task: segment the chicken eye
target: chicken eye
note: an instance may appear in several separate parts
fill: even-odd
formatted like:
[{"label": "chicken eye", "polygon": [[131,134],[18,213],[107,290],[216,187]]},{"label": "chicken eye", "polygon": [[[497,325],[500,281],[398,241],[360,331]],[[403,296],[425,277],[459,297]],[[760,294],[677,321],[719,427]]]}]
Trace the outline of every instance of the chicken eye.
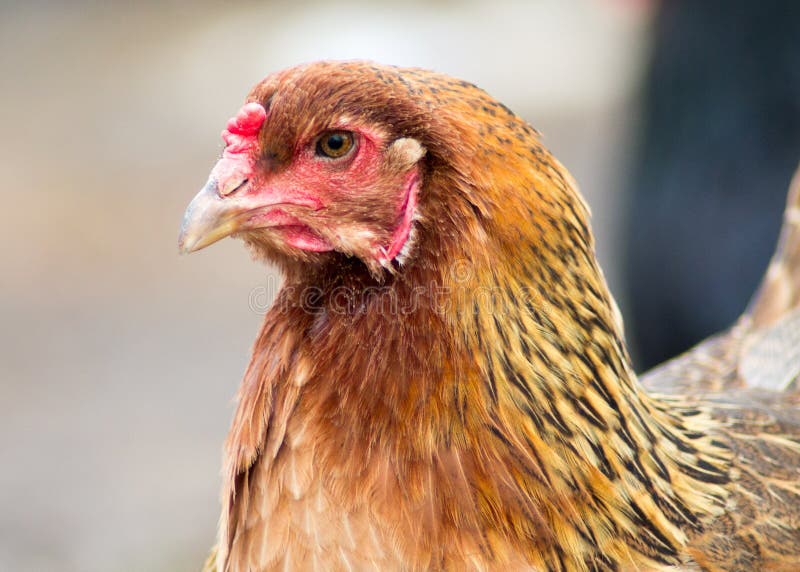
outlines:
[{"label": "chicken eye", "polygon": [[316,147],[316,154],[319,156],[335,159],[343,157],[349,153],[354,146],[354,138],[352,133],[347,131],[332,131],[324,134],[318,139]]}]

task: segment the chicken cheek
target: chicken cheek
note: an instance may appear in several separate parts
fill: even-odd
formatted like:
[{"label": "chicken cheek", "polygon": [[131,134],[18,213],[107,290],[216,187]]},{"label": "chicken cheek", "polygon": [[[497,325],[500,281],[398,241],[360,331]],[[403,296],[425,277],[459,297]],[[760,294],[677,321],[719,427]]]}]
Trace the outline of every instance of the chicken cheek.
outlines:
[{"label": "chicken cheek", "polygon": [[322,235],[341,252],[358,257],[371,266],[386,266],[399,255],[409,239],[417,203],[417,191],[420,181],[417,163],[425,154],[421,145],[414,139],[397,139],[382,152],[372,138],[362,135],[358,151],[349,164],[316,160],[314,165],[306,165],[305,173],[297,178],[313,181],[312,186],[320,190],[320,200],[325,203],[325,221],[317,227]]},{"label": "chicken cheek", "polygon": [[360,257],[369,265],[387,266],[391,261],[398,257],[409,240],[417,203],[417,194],[420,182],[418,163],[426,152],[416,140],[404,138],[396,140],[385,151],[379,152],[370,141],[364,146],[348,171],[331,178],[331,191],[335,198],[331,203],[330,210],[338,222],[335,229],[340,247],[343,251]]}]

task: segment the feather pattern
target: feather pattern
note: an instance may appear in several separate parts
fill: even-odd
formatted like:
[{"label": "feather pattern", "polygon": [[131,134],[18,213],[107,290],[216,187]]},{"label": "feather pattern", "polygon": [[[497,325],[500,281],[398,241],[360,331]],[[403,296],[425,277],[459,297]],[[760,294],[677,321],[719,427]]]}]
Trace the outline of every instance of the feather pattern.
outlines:
[{"label": "feather pattern", "polygon": [[[269,570],[791,570],[800,562],[800,423],[796,392],[797,355],[788,343],[796,334],[800,279],[797,183],[791,196],[781,244],[757,299],[736,326],[638,380],[630,365],[618,312],[595,259],[589,212],[567,170],[542,146],[536,130],[475,86],[431,72],[354,62],[309,64],[271,76],[255,87],[247,100],[273,106],[261,141],[294,140],[322,118],[352,117],[393,139],[409,138],[421,147],[419,203],[402,259],[377,270],[357,257],[332,252],[312,262],[265,250],[258,232],[246,238],[256,253],[280,264],[286,281],[265,319],[239,392],[238,405],[226,446],[219,545],[206,566],[219,572]],[[774,355],[785,358],[772,369],[762,365]]]}]

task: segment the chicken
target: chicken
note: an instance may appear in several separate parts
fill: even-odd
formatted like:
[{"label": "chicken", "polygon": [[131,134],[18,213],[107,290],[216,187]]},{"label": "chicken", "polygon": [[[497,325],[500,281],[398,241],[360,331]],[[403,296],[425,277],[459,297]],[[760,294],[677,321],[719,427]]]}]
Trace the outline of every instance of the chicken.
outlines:
[{"label": "chicken", "polygon": [[798,404],[800,309],[800,182],[795,184],[778,253],[752,306],[734,328],[638,381],[625,348],[621,320],[595,258],[588,210],[567,170],[542,146],[536,130],[474,85],[432,72],[359,62],[322,62],[277,72],[256,85],[222,135],[227,145],[208,182],[187,209],[178,244],[183,253],[198,250],[228,235],[242,238],[255,256],[280,268],[285,281],[264,321],[238,394],[238,405],[225,448],[219,539],[208,570],[796,570],[800,563],[800,408]]}]

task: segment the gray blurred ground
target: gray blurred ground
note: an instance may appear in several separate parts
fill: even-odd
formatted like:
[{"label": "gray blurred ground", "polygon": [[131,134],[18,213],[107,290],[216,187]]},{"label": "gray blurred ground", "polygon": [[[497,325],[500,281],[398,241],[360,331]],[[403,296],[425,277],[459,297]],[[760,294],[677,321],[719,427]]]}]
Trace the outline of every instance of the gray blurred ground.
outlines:
[{"label": "gray blurred ground", "polygon": [[269,270],[252,263],[240,244],[227,240],[193,257],[178,258],[175,241],[182,210],[203,181],[221,148],[219,132],[251,86],[266,73],[297,62],[328,57],[367,57],[385,62],[435,68],[474,81],[527,118],[544,133],[546,143],[574,173],[593,207],[601,257],[613,286],[617,281],[615,224],[621,198],[616,192],[626,156],[632,96],[645,54],[644,35],[648,13],[639,1],[547,1],[525,3],[404,2],[402,10],[385,3],[244,4],[160,3],[7,3],[0,5],[0,419],[0,570],[131,571],[196,570],[213,540],[217,516],[220,449],[232,410],[231,402],[261,317],[249,305],[250,292],[269,283]]}]

